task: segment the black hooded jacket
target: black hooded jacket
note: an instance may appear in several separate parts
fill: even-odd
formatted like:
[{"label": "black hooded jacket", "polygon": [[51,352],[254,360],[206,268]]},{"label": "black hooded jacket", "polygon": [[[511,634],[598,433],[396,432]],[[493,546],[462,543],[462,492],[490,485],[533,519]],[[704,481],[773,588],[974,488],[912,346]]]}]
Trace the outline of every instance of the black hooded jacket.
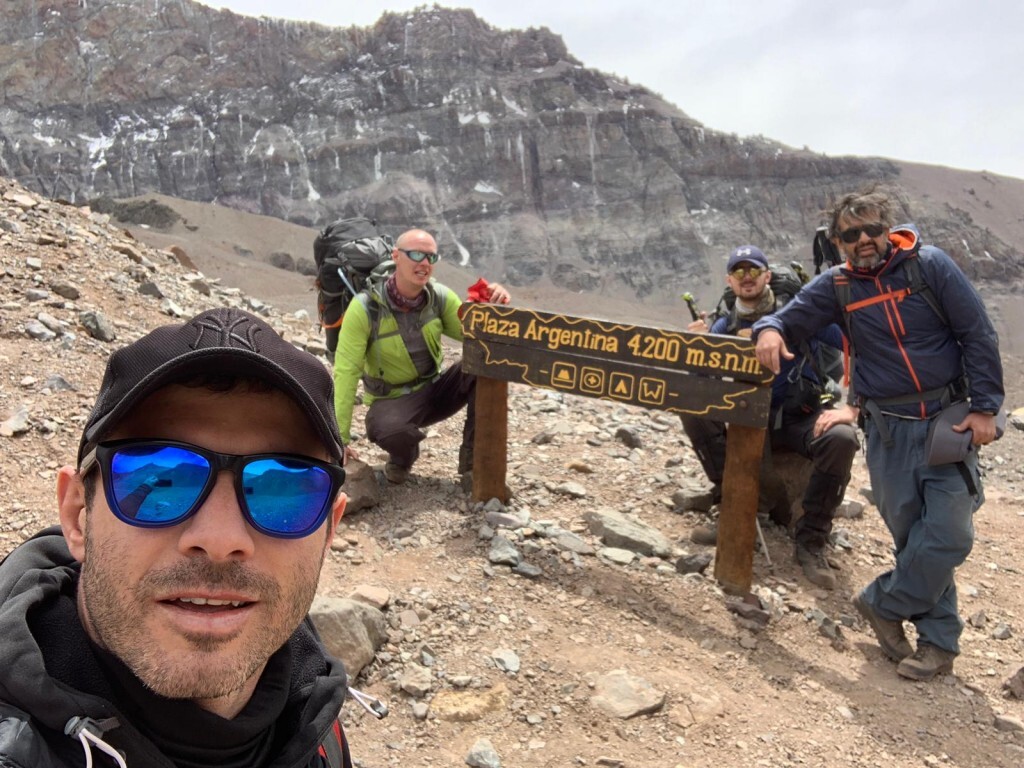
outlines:
[{"label": "black hooded jacket", "polygon": [[[71,557],[59,527],[48,528],[16,549],[0,565],[0,768],[61,768],[86,765],[86,751],[91,751],[94,765],[158,768],[246,767],[251,768],[327,768],[338,763],[325,757],[321,744],[344,744],[337,718],[348,687],[342,663],[326,655],[308,618],[269,660],[252,699],[238,716],[228,721],[187,701],[165,699],[151,692],[116,658],[90,641],[77,615],[76,594],[80,565]],[[342,746],[342,765],[350,767],[347,747]],[[105,753],[115,749],[123,762]]]}]

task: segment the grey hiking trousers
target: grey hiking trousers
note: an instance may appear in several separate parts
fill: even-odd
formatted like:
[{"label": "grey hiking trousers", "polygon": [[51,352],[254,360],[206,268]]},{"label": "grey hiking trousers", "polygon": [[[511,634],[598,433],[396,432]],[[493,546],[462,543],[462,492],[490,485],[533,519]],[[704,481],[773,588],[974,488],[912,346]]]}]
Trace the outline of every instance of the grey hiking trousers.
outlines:
[{"label": "grey hiking trousers", "polygon": [[882,416],[893,440],[890,446],[885,445],[879,430],[871,418],[866,420],[867,462],[876,503],[893,538],[896,562],[893,569],[882,574],[864,589],[862,595],[880,617],[889,620],[909,620],[916,626],[920,641],[953,653],[959,653],[959,639],[964,625],[958,613],[957,592],[954,577],[955,569],[965,561],[972,548],[974,539],[973,514],[984,501],[978,469],[978,455],[976,449],[970,452],[965,463],[976,484],[978,496],[972,496],[963,477],[955,464],[927,466],[924,449],[930,421]]},{"label": "grey hiking trousers", "polygon": [[410,468],[420,455],[419,444],[426,436],[421,429],[449,418],[466,406],[467,411],[460,454],[467,453],[471,457],[475,428],[475,376],[463,372],[460,360],[448,368],[434,381],[414,392],[397,397],[376,399],[369,407],[365,421],[367,438],[389,453],[389,462],[403,468]]}]

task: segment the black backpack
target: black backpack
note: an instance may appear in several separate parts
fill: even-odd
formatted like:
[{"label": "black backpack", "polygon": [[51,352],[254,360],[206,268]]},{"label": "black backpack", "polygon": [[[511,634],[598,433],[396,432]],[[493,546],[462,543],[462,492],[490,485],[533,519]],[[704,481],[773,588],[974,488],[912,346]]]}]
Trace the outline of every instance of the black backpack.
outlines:
[{"label": "black backpack", "polygon": [[332,727],[323,738],[318,750],[318,763],[314,763],[323,768],[351,768],[352,764],[347,740],[340,722],[336,719]]},{"label": "black backpack", "polygon": [[394,245],[392,239],[378,229],[376,221],[363,217],[336,220],[324,228],[314,240],[313,248],[317,272],[318,305],[320,321],[325,331],[328,360],[332,360],[337,346],[338,330],[345,312],[353,298],[365,287],[366,280],[375,267],[391,258]]},{"label": "black backpack", "polygon": [[815,274],[821,274],[823,267],[827,270],[828,268],[842,264],[845,260],[828,236],[828,226],[822,226],[816,230],[813,242],[813,260],[815,267]]}]

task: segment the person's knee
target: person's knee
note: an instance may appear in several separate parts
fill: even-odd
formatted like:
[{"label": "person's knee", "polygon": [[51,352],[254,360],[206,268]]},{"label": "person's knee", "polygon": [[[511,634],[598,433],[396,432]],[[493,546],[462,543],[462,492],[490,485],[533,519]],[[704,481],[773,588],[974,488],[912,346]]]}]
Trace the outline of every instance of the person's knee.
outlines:
[{"label": "person's knee", "polygon": [[724,423],[687,414],[680,414],[680,419],[684,432],[690,440],[695,449],[721,442],[724,446],[725,438],[725,428]]},{"label": "person's knee", "polygon": [[832,427],[821,436],[812,447],[812,453],[815,459],[815,463],[824,471],[837,475],[848,475],[855,455],[860,446],[855,429],[851,425],[841,424]]},{"label": "person's knee", "polygon": [[955,492],[944,489],[940,490],[932,489],[925,495],[925,503],[921,514],[922,540],[936,567],[945,568],[956,568],[965,561],[973,548],[974,536],[972,500],[967,492]]},{"label": "person's knee", "polygon": [[467,397],[467,398],[474,393],[477,379],[476,375],[467,373],[463,369],[461,359],[443,371],[440,378],[454,383],[456,390]]},{"label": "person's knee", "polygon": [[839,424],[833,426],[822,434],[821,440],[824,444],[829,445],[832,450],[838,452],[849,452],[852,456],[860,447],[856,430],[852,425],[846,424]]},{"label": "person's knee", "polygon": [[397,440],[402,441],[420,441],[420,431],[417,426],[412,423],[407,416],[392,408],[384,409],[385,408],[375,409],[371,407],[366,416],[365,423],[367,439],[376,444],[383,446],[387,443]]},{"label": "person's knee", "polygon": [[[950,560],[959,564],[965,560],[973,548],[974,538],[973,517],[970,512],[961,510],[953,512],[944,511],[939,522],[926,508],[925,515],[925,521],[932,528],[933,536],[938,542],[941,549],[947,553]],[[941,525],[934,525],[938,521]]]}]

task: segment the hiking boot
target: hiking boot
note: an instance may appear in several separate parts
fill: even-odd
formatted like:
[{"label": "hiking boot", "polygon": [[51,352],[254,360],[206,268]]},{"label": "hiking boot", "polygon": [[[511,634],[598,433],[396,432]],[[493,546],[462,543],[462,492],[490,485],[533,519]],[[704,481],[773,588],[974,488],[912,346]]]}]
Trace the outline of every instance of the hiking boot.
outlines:
[{"label": "hiking boot", "polygon": [[462,475],[472,471],[473,467],[474,450],[472,445],[468,446],[464,445],[459,448],[458,463],[458,474]]},{"label": "hiking boot", "polygon": [[695,526],[692,530],[690,536],[690,540],[694,543],[705,545],[716,545],[718,533],[718,521],[712,521],[707,524]]},{"label": "hiking boot", "polygon": [[407,467],[402,467],[389,461],[384,468],[384,475],[389,482],[397,485],[405,483],[408,479],[411,470]]},{"label": "hiking boot", "polygon": [[860,593],[852,599],[852,604],[866,621],[870,624],[883,651],[891,660],[901,663],[914,652],[905,635],[902,621],[888,620],[881,618]]},{"label": "hiking boot", "polygon": [[953,669],[953,664],[956,654],[926,643],[919,642],[917,649],[913,654],[900,661],[897,668],[897,673],[901,676],[909,679],[921,681],[929,681],[938,675],[951,673]]},{"label": "hiking boot", "polygon": [[824,548],[814,551],[797,542],[795,550],[795,559],[800,565],[806,578],[812,583],[826,590],[833,590],[836,586],[836,576],[826,557]]}]

